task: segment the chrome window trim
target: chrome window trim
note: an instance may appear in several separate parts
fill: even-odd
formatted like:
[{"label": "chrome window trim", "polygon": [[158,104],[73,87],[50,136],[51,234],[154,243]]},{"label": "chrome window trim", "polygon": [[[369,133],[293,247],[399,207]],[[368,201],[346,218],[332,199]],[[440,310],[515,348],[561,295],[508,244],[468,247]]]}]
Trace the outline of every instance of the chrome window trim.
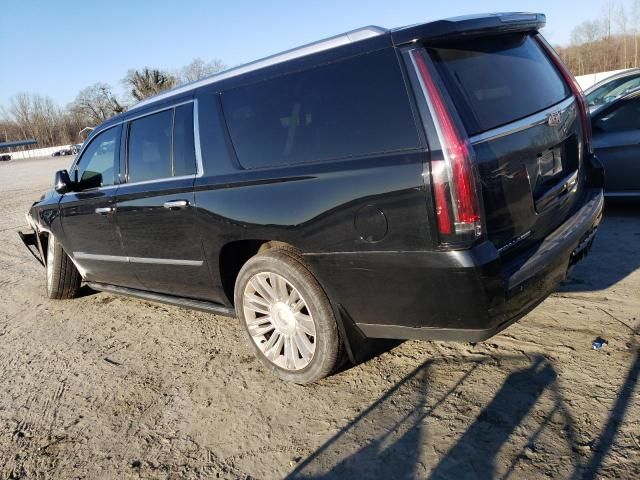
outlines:
[{"label": "chrome window trim", "polygon": [[109,186],[90,188],[92,189],[81,190],[81,192],[68,192],[71,193],[81,193],[97,191],[105,191],[118,188],[121,185],[117,184],[114,184],[116,185],[107,185]]},{"label": "chrome window trim", "polygon": [[125,119],[118,123],[129,123],[144,117],[158,113],[168,110],[176,108],[180,106],[195,102],[195,99],[190,99],[184,101],[166,106],[147,112]]},{"label": "chrome window trim", "polygon": [[193,179],[197,178],[195,173],[194,174],[186,175],[174,177],[164,177],[159,179],[155,179],[135,182],[128,182],[122,183],[116,186],[123,188],[129,186],[143,185],[150,184],[167,182],[174,181],[189,179]]},{"label": "chrome window trim", "polygon": [[[97,136],[106,131],[119,125],[126,124],[144,117],[181,106],[193,103],[193,111],[192,113],[194,133],[194,141],[196,165],[196,173],[187,175],[166,177],[155,179],[136,182],[124,182],[119,184],[102,187],[97,187],[97,189],[90,189],[102,191],[113,188],[137,185],[141,185],[180,180],[201,178],[204,174],[204,171],[200,141],[199,122],[199,106],[198,101],[196,98],[181,102],[164,107],[130,118],[122,120],[95,134]],[[127,155],[125,152],[125,161],[128,161]]]},{"label": "chrome window trim", "polygon": [[301,46],[238,66],[213,75],[175,88],[141,101],[129,109],[132,110],[143,107],[152,102],[164,99],[224,80],[238,76],[290,60],[303,57],[340,46],[345,45],[384,34],[390,31],[381,27],[371,25]]},{"label": "chrome window trim", "polygon": [[81,260],[87,260],[102,261],[124,263],[154,264],[163,265],[192,266],[203,266],[203,260],[191,260],[171,259],[144,257],[135,257],[111,255],[94,254],[83,252],[73,252],[74,259]]},{"label": "chrome window trim", "polygon": [[565,110],[575,103],[575,97],[571,96],[549,107],[544,110],[503,126],[497,127],[473,136],[470,139],[471,144],[477,144],[492,140],[515,133],[543,124],[547,122],[549,114]]},{"label": "chrome window trim", "polygon": [[193,100],[194,104],[193,113],[194,141],[197,170],[195,178],[200,178],[204,175],[204,171],[202,153],[200,140],[199,123],[199,104],[198,99],[194,98]]}]

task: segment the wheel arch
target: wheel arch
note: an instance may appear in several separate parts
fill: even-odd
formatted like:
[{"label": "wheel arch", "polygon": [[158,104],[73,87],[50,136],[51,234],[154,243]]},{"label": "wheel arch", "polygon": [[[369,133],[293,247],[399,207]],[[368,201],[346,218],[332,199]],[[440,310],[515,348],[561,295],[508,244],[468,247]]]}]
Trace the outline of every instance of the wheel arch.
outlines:
[{"label": "wheel arch", "polygon": [[302,255],[302,251],[298,248],[288,243],[277,240],[261,239],[247,239],[229,242],[220,249],[218,266],[220,278],[224,293],[230,305],[234,306],[234,290],[237,277],[243,265],[253,256],[271,249],[278,248],[287,250],[298,255]]},{"label": "wheel arch", "polygon": [[[220,249],[219,264],[219,274],[226,298],[231,306],[235,306],[234,297],[235,282],[242,267],[250,258],[259,253],[275,248],[284,249],[302,258],[304,252],[292,244],[276,240],[256,239],[229,242]],[[360,352],[366,341],[364,336],[355,325],[353,321],[343,307],[335,303],[329,294],[327,287],[308,262],[304,262],[305,266],[316,279],[329,298],[330,303],[334,311],[334,315],[349,358],[352,363],[359,363],[368,353]]]}]

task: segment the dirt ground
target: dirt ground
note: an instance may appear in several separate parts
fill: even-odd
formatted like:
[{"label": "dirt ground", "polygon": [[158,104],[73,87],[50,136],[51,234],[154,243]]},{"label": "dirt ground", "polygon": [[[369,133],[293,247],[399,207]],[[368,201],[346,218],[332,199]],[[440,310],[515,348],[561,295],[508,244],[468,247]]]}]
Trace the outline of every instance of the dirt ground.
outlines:
[{"label": "dirt ground", "polygon": [[[268,374],[245,346],[239,325],[231,319],[83,289],[83,297],[69,301],[47,301],[44,291],[44,271],[22,246],[16,232],[24,226],[24,212],[52,182],[54,171],[69,164],[69,158],[0,162],[0,478],[307,478],[320,479],[343,478],[640,478],[640,409],[638,379],[640,372],[640,206],[608,208],[591,256],[575,268],[567,285],[518,323],[484,344],[409,342],[306,388],[285,383]],[[598,335],[609,342],[601,352],[590,347]]]}]

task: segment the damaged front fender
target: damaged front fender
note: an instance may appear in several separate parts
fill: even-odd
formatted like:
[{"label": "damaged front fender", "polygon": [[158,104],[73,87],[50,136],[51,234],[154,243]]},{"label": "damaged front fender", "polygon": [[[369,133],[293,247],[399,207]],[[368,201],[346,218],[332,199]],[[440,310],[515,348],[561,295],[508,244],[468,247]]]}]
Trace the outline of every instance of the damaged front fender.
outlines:
[{"label": "damaged front fender", "polygon": [[42,266],[45,266],[45,256],[40,234],[30,215],[26,215],[28,227],[32,228],[30,232],[18,232],[18,234],[29,251]]}]

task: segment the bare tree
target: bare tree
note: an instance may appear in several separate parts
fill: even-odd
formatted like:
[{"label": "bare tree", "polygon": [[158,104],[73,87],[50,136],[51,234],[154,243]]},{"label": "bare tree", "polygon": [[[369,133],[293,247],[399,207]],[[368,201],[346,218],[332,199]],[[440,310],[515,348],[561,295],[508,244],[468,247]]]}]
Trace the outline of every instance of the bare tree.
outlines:
[{"label": "bare tree", "polygon": [[630,19],[632,27],[632,31],[634,44],[634,57],[633,66],[637,68],[638,66],[638,37],[640,33],[640,0],[631,0]]},{"label": "bare tree", "polygon": [[628,64],[627,47],[627,35],[628,21],[625,10],[624,4],[619,4],[615,12],[615,21],[618,31],[621,36],[623,55],[622,64],[622,68],[627,68]]},{"label": "bare tree", "polygon": [[9,121],[14,124],[19,135],[20,139],[36,138],[41,145],[48,146],[59,144],[65,140],[65,136],[59,127],[63,114],[61,109],[53,103],[50,98],[39,95],[24,93],[19,93],[10,99],[8,113]]},{"label": "bare tree", "polygon": [[615,4],[614,0],[607,0],[604,4],[602,8],[602,19],[605,30],[605,38],[610,38],[612,33],[612,24],[615,8]]},{"label": "bare tree", "polygon": [[156,94],[162,91],[174,87],[177,82],[175,77],[168,73],[157,69],[153,69],[146,67],[141,70],[130,70],[122,81],[132,97],[138,101]]},{"label": "bare tree", "polygon": [[126,106],[119,102],[113,93],[111,87],[104,83],[97,83],[80,91],[75,100],[69,106],[69,111],[77,114],[84,118],[84,123],[94,126],[104,121],[113,116],[126,110]]},{"label": "bare tree", "polygon": [[220,59],[215,59],[209,62],[206,62],[200,58],[196,58],[190,63],[181,69],[180,70],[177,76],[180,83],[189,83],[214,74],[223,70],[227,67],[225,65]]},{"label": "bare tree", "polygon": [[606,37],[607,28],[604,22],[600,20],[586,20],[574,27],[571,33],[571,43],[574,44],[589,43],[594,42]]}]

